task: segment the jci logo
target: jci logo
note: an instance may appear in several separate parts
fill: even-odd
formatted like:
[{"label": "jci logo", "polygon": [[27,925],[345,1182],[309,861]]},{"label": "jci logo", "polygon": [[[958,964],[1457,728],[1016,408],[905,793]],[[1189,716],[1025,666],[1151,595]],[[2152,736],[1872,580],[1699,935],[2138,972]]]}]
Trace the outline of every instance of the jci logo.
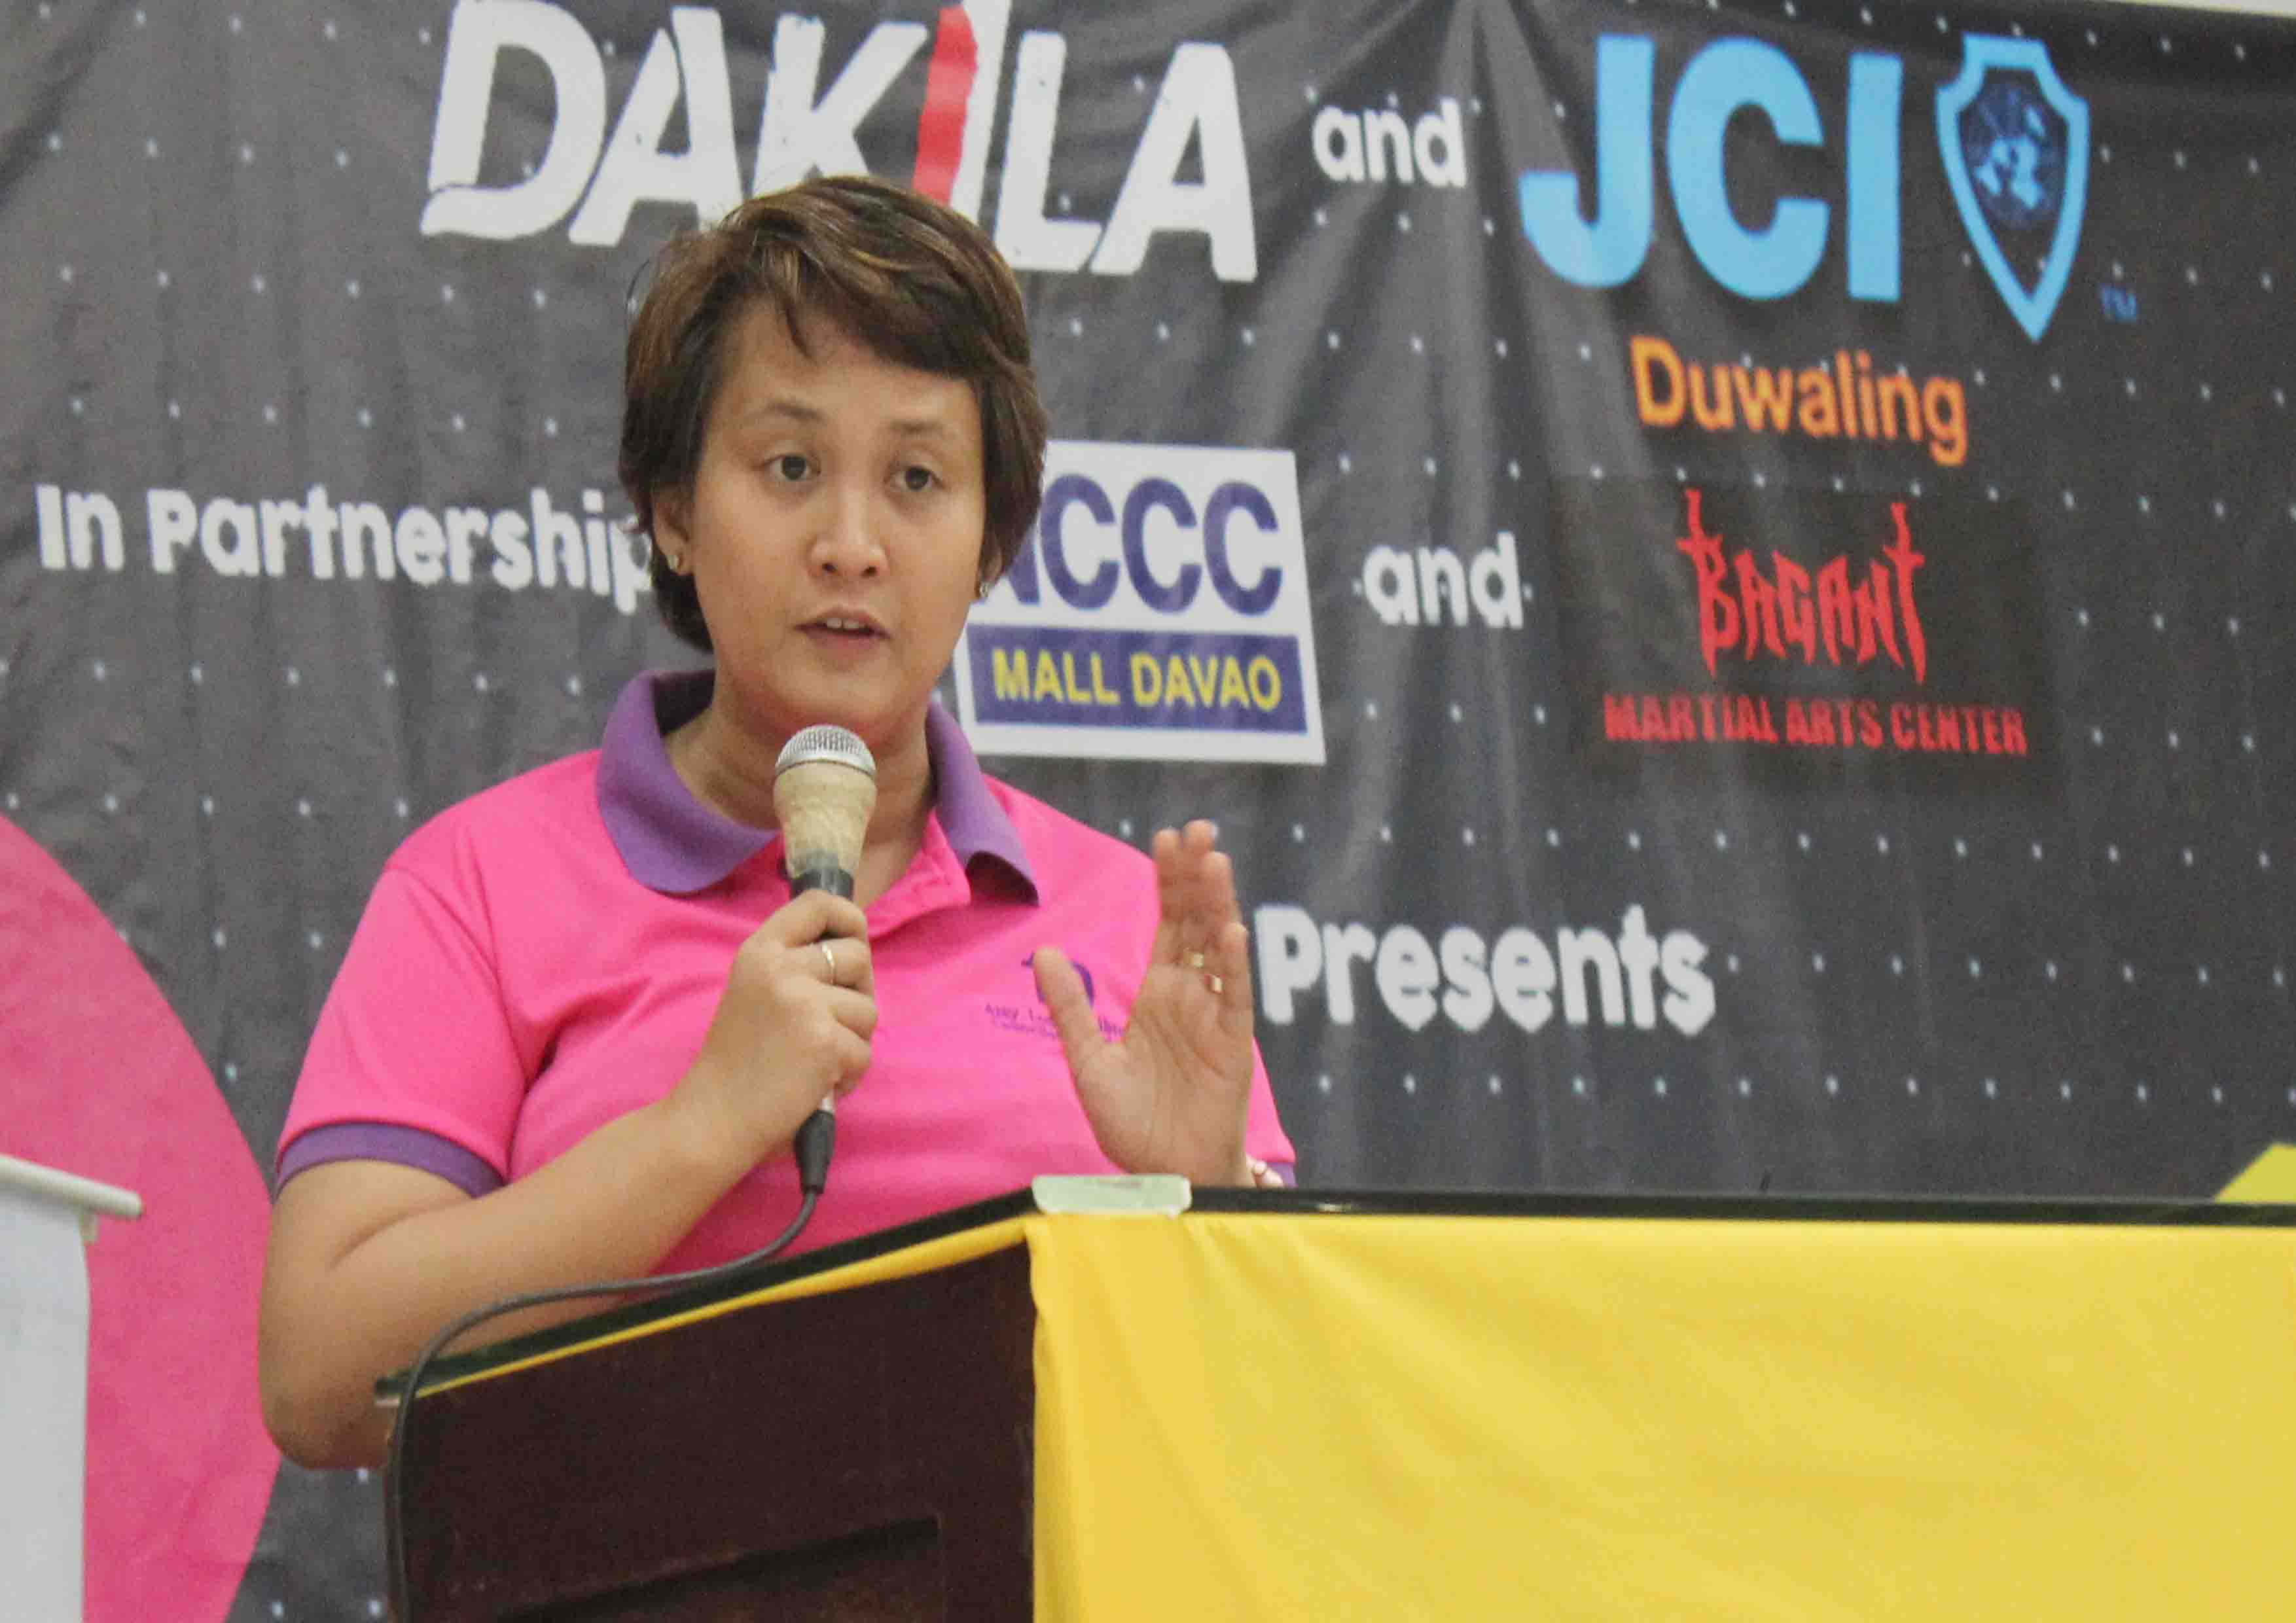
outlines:
[{"label": "jci logo", "polygon": [[[1964,227],[1995,286],[2030,336],[2038,340],[2067,285],[2085,209],[2088,137],[2087,105],[2062,84],[2039,41],[1969,35],[1960,76],[1939,93],[1937,119],[1942,163]],[[2030,291],[2013,271],[2011,250],[2046,241]]]},{"label": "jci logo", "polygon": [[973,612],[955,662],[962,717],[973,743],[985,753],[1322,764],[1324,753],[1303,536],[1292,454],[1281,450],[1057,441],[1049,447],[1044,505],[1036,529],[1012,571]]},{"label": "jci logo", "polygon": [[[1901,118],[1905,69],[1898,56],[1867,51],[1849,54],[1840,128],[1841,202],[1784,193],[1759,221],[1742,218],[1732,201],[1731,168],[1744,160],[1756,114],[1779,146],[1827,148],[1826,117],[1795,61],[1768,43],[1734,37],[1709,43],[1686,63],[1665,105],[1664,168],[1682,238],[1708,275],[1746,299],[1781,299],[1800,291],[1825,259],[1838,207],[1850,299],[1896,304],[1901,296]],[[1961,77],[1938,93],[1937,115],[1944,170],[1973,245],[2017,321],[2038,340],[2067,284],[2085,203],[2088,129],[2086,105],[2061,83],[2039,42],[1969,35]],[[1568,169],[1524,171],[1517,187],[1523,232],[1537,254],[1560,277],[1586,287],[1617,288],[1640,274],[1657,224],[1656,45],[1641,36],[1603,35],[1596,44],[1594,206],[1582,209],[1581,177]],[[2030,291],[2012,267],[2022,258],[2040,265]]]}]

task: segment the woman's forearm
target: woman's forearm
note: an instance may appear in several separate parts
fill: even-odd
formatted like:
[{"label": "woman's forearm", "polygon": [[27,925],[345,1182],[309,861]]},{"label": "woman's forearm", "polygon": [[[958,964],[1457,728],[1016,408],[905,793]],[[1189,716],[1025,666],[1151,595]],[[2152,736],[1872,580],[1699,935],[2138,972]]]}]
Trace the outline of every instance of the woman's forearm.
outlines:
[{"label": "woman's forearm", "polygon": [[[389,1163],[354,1160],[316,1166],[291,1179],[277,1202],[266,1275],[259,1342],[265,1420],[284,1452],[308,1466],[379,1463],[390,1419],[373,1402],[373,1381],[406,1364],[453,1317],[508,1296],[602,1280],[641,1276],[654,1267],[750,1168],[691,1111],[669,1098],[616,1119],[535,1173],[475,1200],[426,1173]],[[467,1346],[494,1340],[574,1317],[604,1303],[594,1298],[529,1309],[474,1328]]]}]

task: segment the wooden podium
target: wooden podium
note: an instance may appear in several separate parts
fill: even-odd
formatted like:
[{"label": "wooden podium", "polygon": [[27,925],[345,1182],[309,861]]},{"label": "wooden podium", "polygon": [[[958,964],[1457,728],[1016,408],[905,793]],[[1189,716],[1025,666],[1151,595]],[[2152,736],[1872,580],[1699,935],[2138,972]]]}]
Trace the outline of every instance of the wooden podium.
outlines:
[{"label": "wooden podium", "polygon": [[1629,1616],[2021,1617],[2275,1615],[2296,1601],[2284,1488],[2296,1464],[2296,1208],[2257,1206],[1352,1195],[1217,1191],[1180,1217],[1046,1215],[1024,1194],[441,1363],[413,1414],[402,1480],[411,1619]]},{"label": "wooden podium", "polygon": [[417,1619],[544,1618],[561,1619],[1025,1618],[1029,1613],[1033,1323],[1025,1248],[1013,1245],[953,1266],[645,1332],[420,1400],[404,1462],[408,1578]]}]

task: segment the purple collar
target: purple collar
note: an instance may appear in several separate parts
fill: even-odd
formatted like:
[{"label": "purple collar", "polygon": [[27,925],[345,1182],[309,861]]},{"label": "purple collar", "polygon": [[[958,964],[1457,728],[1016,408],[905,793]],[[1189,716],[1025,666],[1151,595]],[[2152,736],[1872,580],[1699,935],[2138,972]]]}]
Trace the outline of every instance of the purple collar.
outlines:
[{"label": "purple collar", "polygon": [[[610,836],[633,878],[660,893],[686,896],[713,886],[773,841],[775,833],[733,821],[701,803],[688,790],[668,760],[663,737],[705,709],[714,688],[714,672],[645,672],[627,684],[611,712],[603,739],[596,782],[600,812]],[[952,851],[968,872],[976,857],[991,859],[1009,871],[1036,900],[1037,888],[1021,837],[992,793],[959,725],[937,701],[928,707],[925,734],[936,789],[934,811]]]}]

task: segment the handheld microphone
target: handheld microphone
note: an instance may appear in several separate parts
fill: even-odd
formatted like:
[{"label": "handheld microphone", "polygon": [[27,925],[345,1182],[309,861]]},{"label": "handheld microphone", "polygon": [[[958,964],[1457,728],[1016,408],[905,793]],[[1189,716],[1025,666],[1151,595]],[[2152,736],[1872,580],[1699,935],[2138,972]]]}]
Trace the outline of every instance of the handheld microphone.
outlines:
[{"label": "handheld microphone", "polygon": [[[785,867],[791,880],[792,897],[819,889],[851,899],[876,793],[873,758],[863,740],[849,730],[832,725],[812,725],[790,738],[778,758],[773,788],[775,811],[783,835]],[[834,1146],[834,1095],[831,1095],[801,1125],[793,1144],[802,1189],[812,1195],[821,1193]]]},{"label": "handheld microphone", "polygon": [[773,788],[774,807],[784,836],[784,862],[794,895],[818,889],[850,899],[876,792],[873,758],[863,740],[849,731],[832,725],[803,728],[790,739],[778,758]]}]

